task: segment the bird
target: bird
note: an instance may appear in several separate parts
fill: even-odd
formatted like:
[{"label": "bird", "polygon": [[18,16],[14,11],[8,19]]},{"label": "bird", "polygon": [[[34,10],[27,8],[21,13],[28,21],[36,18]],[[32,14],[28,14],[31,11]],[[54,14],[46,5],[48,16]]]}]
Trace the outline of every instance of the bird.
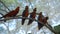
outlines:
[{"label": "bird", "polygon": [[3,18],[9,17],[13,17],[17,15],[19,11],[19,7],[15,8],[17,9],[11,11],[2,17],[5,17]]},{"label": "bird", "polygon": [[[20,8],[19,5],[16,9],[11,11],[5,15],[4,14],[1,18],[13,17],[15,17],[18,13]],[[6,21],[6,20],[5,19],[5,21]]]},{"label": "bird", "polygon": [[49,24],[48,24],[47,20],[50,18],[48,16],[43,19],[43,23],[46,24],[51,28],[53,27]]},{"label": "bird", "polygon": [[38,17],[38,21],[41,21],[39,22],[38,23],[38,30],[40,30],[42,28],[43,24],[39,23],[43,21],[43,17],[44,17],[42,14],[42,12],[40,12]]},{"label": "bird", "polygon": [[[29,8],[30,7],[26,6],[24,12],[23,10],[22,17],[24,17],[28,17],[29,13]],[[22,24],[23,26],[26,18],[24,19],[22,18]]]},{"label": "bird", "polygon": [[47,22],[48,18],[49,17],[44,17],[42,22],[45,24],[49,23]]},{"label": "bird", "polygon": [[[50,28],[52,28],[50,24],[48,24],[47,20],[50,18],[47,16],[47,17],[45,17],[42,15],[42,13],[40,13],[40,18],[38,17],[38,18],[40,22],[38,22],[38,28],[40,30],[42,27],[47,24]],[[41,22],[41,23],[40,23]]]},{"label": "bird", "polygon": [[39,21],[42,22],[42,20],[44,17],[42,14],[42,12],[40,12],[38,18]]},{"label": "bird", "polygon": [[[31,18],[35,19],[36,13],[36,8],[34,8],[32,13],[30,13],[30,18]],[[34,21],[30,19],[27,25],[29,25]]]},{"label": "bird", "polygon": [[40,30],[44,25],[39,22],[38,23],[38,30]]}]

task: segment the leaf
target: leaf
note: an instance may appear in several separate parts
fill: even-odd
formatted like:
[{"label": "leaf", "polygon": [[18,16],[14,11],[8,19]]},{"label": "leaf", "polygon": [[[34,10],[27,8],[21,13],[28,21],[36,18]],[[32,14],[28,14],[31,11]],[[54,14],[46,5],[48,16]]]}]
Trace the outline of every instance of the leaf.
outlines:
[{"label": "leaf", "polygon": [[59,33],[60,34],[60,25],[54,27],[55,31]]}]

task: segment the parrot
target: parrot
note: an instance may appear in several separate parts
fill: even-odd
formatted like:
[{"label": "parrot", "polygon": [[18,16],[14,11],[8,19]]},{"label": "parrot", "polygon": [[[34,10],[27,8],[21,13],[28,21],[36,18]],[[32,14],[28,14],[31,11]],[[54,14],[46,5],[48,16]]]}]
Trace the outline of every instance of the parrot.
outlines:
[{"label": "parrot", "polygon": [[[18,14],[20,6],[19,8],[19,5],[16,9],[11,11],[5,15],[4,15],[1,17],[0,18],[5,18],[10,17],[14,17]],[[6,21],[6,20],[5,19],[5,21]]]},{"label": "parrot", "polygon": [[[22,14],[22,17],[28,17],[29,13],[29,7],[27,6],[26,5],[25,9]],[[24,25],[25,19],[22,18],[22,25]]]},{"label": "parrot", "polygon": [[[30,13],[30,18],[31,18],[35,19],[36,13],[36,8],[34,8],[32,13]],[[28,24],[26,25],[30,25],[33,21],[34,20],[29,20]]]},{"label": "parrot", "polygon": [[[50,24],[49,25],[47,21],[49,19],[48,16],[47,17],[45,17],[42,15],[42,12],[39,15],[38,19],[40,22],[38,22],[38,29],[40,30],[46,23],[49,27],[53,28],[51,26]],[[42,22],[43,24],[39,23]],[[43,24],[44,24],[44,25]]]},{"label": "parrot", "polygon": [[42,22],[45,24],[46,24],[51,28],[53,27],[49,24],[48,24],[47,20],[49,19],[48,16],[44,18]]},{"label": "parrot", "polygon": [[[40,12],[38,18],[38,19],[41,23],[43,20],[42,16],[43,18],[42,12]],[[38,29],[42,28],[43,24],[42,24],[38,22]]]},{"label": "parrot", "polygon": [[42,22],[42,20],[44,17],[42,14],[42,12],[40,12],[38,18],[39,21]]},{"label": "parrot", "polygon": [[48,18],[49,17],[44,17],[42,22],[45,24],[49,23],[47,22]]}]

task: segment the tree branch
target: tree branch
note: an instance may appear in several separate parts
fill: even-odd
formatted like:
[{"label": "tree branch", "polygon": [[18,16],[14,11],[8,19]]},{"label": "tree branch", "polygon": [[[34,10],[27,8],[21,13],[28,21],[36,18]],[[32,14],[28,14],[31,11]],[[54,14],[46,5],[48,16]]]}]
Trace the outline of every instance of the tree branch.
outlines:
[{"label": "tree branch", "polygon": [[30,0],[28,0],[29,4],[29,6],[30,4],[33,10],[32,2],[31,4]]},{"label": "tree branch", "polygon": [[4,12],[8,13],[6,10],[0,9],[2,11],[6,11]]},{"label": "tree branch", "polygon": [[39,22],[45,26],[54,33],[57,34],[57,32],[55,30],[48,26],[39,21],[35,19],[24,17],[19,17],[15,16],[17,17],[9,17],[4,19],[0,19],[0,21],[8,20],[13,19],[26,19],[24,18],[29,19]]},{"label": "tree branch", "polygon": [[0,0],[1,3],[10,11],[10,9],[4,4],[5,3]]}]

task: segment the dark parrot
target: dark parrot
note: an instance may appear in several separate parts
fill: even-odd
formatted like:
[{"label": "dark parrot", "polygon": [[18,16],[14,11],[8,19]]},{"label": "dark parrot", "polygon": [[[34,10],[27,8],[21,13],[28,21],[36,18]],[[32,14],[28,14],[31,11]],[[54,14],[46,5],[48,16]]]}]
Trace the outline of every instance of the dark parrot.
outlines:
[{"label": "dark parrot", "polygon": [[48,24],[47,20],[49,19],[48,16],[43,19],[43,23],[48,25],[51,29],[53,27],[49,24]]},{"label": "dark parrot", "polygon": [[48,18],[49,17],[44,17],[42,22],[45,24],[49,23],[47,22]]},{"label": "dark parrot", "polygon": [[[22,17],[28,17],[29,13],[29,7],[27,6],[26,5],[25,9],[22,14]],[[24,25],[25,19],[22,19],[22,25]]]},{"label": "dark parrot", "polygon": [[38,18],[38,19],[40,22],[38,22],[38,29],[42,28],[43,24],[39,23],[42,22],[43,21],[43,17],[42,12],[40,12]]},{"label": "dark parrot", "polygon": [[17,15],[19,11],[19,5],[16,9],[11,11],[2,17],[1,18],[13,17]]},{"label": "dark parrot", "polygon": [[[36,13],[36,8],[34,8],[32,13],[30,14],[30,18],[31,18],[35,19]],[[29,25],[34,21],[30,19],[27,25]]]},{"label": "dark parrot", "polygon": [[[38,22],[38,28],[40,30],[44,26],[43,24],[47,24],[50,27],[52,28],[51,25],[48,24],[47,20],[49,19],[48,16],[47,17],[45,17],[42,15],[42,12],[40,12],[38,19],[40,22]],[[42,25],[41,23],[43,23]],[[42,22],[40,23],[40,22]]]}]

